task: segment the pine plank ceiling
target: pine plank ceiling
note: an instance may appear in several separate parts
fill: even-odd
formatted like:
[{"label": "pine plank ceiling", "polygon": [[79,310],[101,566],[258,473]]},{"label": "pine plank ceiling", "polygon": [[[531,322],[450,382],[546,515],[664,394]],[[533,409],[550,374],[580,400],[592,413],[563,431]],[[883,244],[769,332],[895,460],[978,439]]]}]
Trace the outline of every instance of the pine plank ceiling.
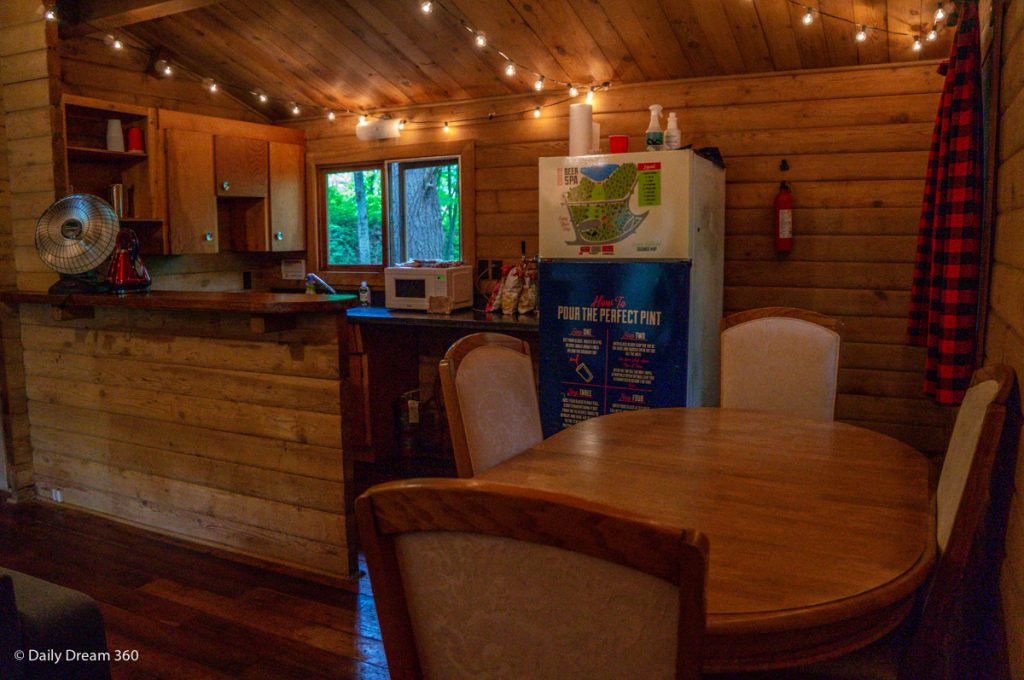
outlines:
[{"label": "pine plank ceiling", "polygon": [[[166,50],[172,59],[191,70],[229,84],[264,90],[274,97],[327,108],[366,110],[531,92],[538,71],[553,80],[589,85],[610,80],[614,84],[720,75],[834,67],[940,58],[947,54],[954,29],[941,30],[937,39],[915,52],[912,37],[869,30],[866,41],[858,42],[855,25],[817,14],[810,25],[803,24],[804,7],[787,0],[438,0],[430,14],[420,12],[420,0],[179,0],[159,3],[134,0],[140,6],[159,5],[161,9],[123,18],[118,27],[151,47]],[[923,35],[931,28],[937,0],[800,0],[811,7],[870,26]],[[504,59],[491,48],[502,50],[523,66],[511,79],[503,73]],[[284,103],[267,103],[272,119],[289,116]],[[488,49],[476,47],[468,25],[487,35]],[[108,0],[92,0],[94,14]],[[237,87],[239,96],[254,98]]]}]

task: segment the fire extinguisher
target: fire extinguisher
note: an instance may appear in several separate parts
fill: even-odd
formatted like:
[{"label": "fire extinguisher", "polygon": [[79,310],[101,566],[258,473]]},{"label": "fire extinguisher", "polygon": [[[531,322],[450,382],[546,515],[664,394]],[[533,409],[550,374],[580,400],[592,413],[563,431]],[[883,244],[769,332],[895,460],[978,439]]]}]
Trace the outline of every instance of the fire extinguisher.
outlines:
[{"label": "fire extinguisher", "polygon": [[793,205],[792,192],[784,180],[780,185],[779,192],[775,198],[774,205],[775,247],[777,253],[789,253],[793,247],[792,209]]}]

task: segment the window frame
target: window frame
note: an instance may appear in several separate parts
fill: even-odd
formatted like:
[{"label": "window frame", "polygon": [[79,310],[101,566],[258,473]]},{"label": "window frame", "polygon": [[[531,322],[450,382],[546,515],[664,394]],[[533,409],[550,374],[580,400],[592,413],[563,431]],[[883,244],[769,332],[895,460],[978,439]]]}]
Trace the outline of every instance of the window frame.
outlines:
[{"label": "window frame", "polygon": [[[471,140],[461,141],[382,146],[375,148],[340,151],[307,151],[307,176],[314,180],[307,183],[307,261],[317,273],[329,283],[345,288],[356,288],[364,280],[372,287],[381,288],[384,283],[384,269],[390,255],[390,181],[386,178],[382,187],[383,214],[382,225],[385,231],[382,247],[384,262],[380,265],[327,265],[326,172],[360,169],[381,169],[382,177],[387,178],[388,163],[404,163],[448,159],[456,159],[459,167],[460,250],[463,262],[475,266],[476,252],[476,234],[475,143]],[[353,141],[351,145],[365,146],[365,142]]]}]

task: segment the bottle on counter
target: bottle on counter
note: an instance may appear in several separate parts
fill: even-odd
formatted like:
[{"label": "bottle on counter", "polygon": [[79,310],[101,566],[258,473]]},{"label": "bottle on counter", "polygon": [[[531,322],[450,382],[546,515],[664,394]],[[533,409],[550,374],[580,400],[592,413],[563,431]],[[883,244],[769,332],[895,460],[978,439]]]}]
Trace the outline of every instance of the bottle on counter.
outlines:
[{"label": "bottle on counter", "polygon": [[667,127],[664,134],[664,143],[666,148],[670,150],[678,150],[681,146],[681,134],[678,125],[676,113],[670,112],[668,115],[668,120]]},{"label": "bottle on counter", "polygon": [[369,287],[366,281],[362,281],[360,285],[358,294],[359,300],[361,306],[370,306],[371,292]]},{"label": "bottle on counter", "polygon": [[645,140],[645,146],[648,151],[656,151],[661,149],[664,142],[664,137],[661,126],[660,119],[661,112],[663,107],[660,105],[651,105],[649,107],[651,114],[649,126],[646,131]]}]

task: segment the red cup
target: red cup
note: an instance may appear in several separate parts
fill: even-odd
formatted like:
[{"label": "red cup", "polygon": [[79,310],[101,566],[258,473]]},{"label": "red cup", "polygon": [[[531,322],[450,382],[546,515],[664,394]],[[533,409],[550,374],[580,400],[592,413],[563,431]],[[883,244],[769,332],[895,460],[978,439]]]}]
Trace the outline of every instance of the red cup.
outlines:
[{"label": "red cup", "polygon": [[141,128],[133,127],[128,128],[128,147],[127,151],[132,152],[144,152],[143,141],[143,132]]},{"label": "red cup", "polygon": [[624,153],[628,152],[629,142],[629,135],[610,135],[609,138],[610,153]]}]

